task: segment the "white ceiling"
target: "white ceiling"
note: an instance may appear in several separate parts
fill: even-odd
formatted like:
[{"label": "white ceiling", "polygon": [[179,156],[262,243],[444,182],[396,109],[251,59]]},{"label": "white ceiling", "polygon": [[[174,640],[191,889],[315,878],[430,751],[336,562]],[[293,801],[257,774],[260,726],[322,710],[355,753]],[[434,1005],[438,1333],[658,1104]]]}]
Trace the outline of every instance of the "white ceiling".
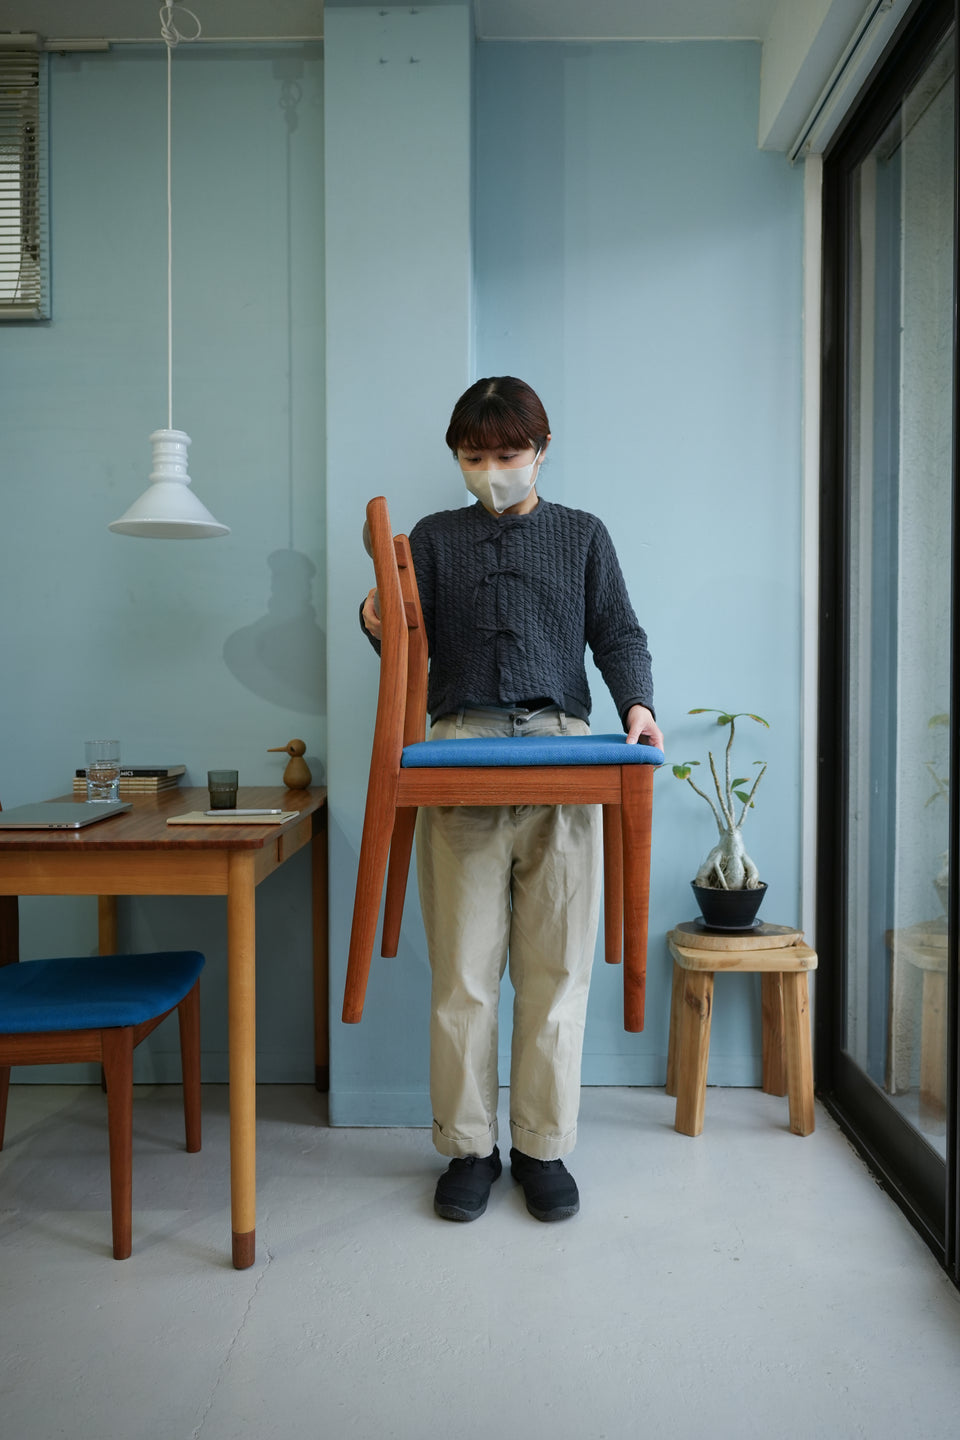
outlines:
[{"label": "white ceiling", "polygon": [[477,35],[487,39],[656,39],[729,38],[763,40],[778,0],[474,0]]},{"label": "white ceiling", "polygon": [[[703,38],[764,39],[778,0],[473,0],[477,35],[483,39],[682,39]],[[0,31],[35,32],[46,38],[159,39],[158,0],[3,0]],[[191,0],[206,38],[319,38],[322,34],[323,0]]]}]

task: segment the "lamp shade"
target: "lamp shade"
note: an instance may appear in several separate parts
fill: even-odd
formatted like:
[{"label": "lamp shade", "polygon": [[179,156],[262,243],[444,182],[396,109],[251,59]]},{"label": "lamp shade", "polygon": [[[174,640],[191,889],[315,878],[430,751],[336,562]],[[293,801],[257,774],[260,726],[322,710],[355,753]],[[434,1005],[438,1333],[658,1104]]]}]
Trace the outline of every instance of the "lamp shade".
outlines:
[{"label": "lamp shade", "polygon": [[115,533],[145,538],[170,539],[188,539],[211,538],[230,534],[229,527],[219,523],[190,489],[191,480],[187,470],[187,448],[191,442],[187,433],[178,430],[160,429],[150,435],[153,453],[149,487],[119,519],[111,523],[108,528]]}]

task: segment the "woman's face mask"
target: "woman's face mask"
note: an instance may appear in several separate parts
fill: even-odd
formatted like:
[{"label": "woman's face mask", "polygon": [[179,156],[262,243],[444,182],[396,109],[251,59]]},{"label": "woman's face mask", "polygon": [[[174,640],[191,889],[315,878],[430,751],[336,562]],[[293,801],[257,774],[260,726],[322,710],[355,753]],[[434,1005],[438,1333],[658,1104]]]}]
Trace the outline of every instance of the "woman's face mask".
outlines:
[{"label": "woman's face mask", "polygon": [[[460,466],[466,487],[487,509],[499,514],[524,501],[532,491],[539,468],[541,450],[539,447],[532,462],[524,466],[515,466],[510,463],[510,456],[500,455],[501,464],[494,468],[477,468],[460,458]],[[496,452],[482,452],[482,459],[489,460]]]}]

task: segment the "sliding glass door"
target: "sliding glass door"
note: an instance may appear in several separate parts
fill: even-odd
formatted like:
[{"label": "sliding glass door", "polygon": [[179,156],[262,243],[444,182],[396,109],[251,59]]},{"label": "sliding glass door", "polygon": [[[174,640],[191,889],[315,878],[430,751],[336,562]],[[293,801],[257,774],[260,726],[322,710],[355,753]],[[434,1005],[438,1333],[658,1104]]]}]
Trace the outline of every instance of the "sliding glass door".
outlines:
[{"label": "sliding glass door", "polygon": [[823,1094],[946,1263],[955,1247],[950,1205],[956,1164],[955,1048],[956,930],[950,924],[951,836],[956,811],[949,784],[958,717],[953,696],[957,585],[955,536],[956,40],[953,3],[917,6],[912,25],[825,163],[825,392],[821,825],[818,940],[827,965],[820,997],[819,1058]]}]

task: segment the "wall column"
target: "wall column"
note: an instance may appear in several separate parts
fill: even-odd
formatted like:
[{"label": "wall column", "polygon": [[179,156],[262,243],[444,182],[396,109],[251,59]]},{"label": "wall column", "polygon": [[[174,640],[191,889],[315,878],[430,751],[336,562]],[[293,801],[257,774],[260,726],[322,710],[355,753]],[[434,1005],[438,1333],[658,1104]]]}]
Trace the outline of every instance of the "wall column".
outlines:
[{"label": "wall column", "polygon": [[427,1075],[428,976],[412,874],[399,957],[386,962],[375,956],[363,1024],[344,1028],[339,1020],[376,699],[378,661],[359,631],[358,605],[374,579],[360,539],[366,503],[373,495],[386,495],[395,532],[408,531],[423,513],[457,504],[460,491],[442,439],[452,404],[470,381],[471,315],[470,193],[472,23],[467,2],[410,6],[334,4],[325,5],[325,191],[328,628],[328,770],[330,835],[331,1121],[338,1124],[430,1124]]}]

